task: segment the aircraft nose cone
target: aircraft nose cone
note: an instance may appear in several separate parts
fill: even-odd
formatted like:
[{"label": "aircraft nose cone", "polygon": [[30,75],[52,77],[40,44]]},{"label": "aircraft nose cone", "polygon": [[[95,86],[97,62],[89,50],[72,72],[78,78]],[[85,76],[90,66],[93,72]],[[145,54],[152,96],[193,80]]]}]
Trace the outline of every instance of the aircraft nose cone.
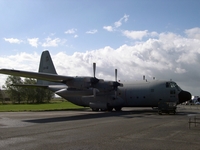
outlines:
[{"label": "aircraft nose cone", "polygon": [[181,91],[178,95],[179,99],[179,103],[182,103],[186,101],[191,100],[191,94],[189,92],[185,91]]}]

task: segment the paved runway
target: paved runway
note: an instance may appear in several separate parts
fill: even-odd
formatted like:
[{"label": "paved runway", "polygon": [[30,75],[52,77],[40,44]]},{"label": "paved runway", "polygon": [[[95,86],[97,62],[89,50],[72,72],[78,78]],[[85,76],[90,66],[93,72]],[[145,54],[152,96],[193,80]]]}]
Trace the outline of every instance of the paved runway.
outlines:
[{"label": "paved runway", "polygon": [[150,150],[169,149],[169,150],[174,149],[186,150],[191,149],[193,150],[200,149],[200,124],[195,128],[193,123],[190,130],[188,127],[188,121],[189,117],[200,116],[200,110],[183,107],[178,108],[177,115],[158,115],[156,111],[149,108],[123,108],[123,112],[93,112],[89,110],[73,111],[62,111],[40,112],[6,112],[0,113],[0,149],[17,150],[30,149],[28,150],[45,149],[51,150],[64,149],[71,150],[75,149],[92,150],[113,149],[117,150],[126,149],[146,149]]}]

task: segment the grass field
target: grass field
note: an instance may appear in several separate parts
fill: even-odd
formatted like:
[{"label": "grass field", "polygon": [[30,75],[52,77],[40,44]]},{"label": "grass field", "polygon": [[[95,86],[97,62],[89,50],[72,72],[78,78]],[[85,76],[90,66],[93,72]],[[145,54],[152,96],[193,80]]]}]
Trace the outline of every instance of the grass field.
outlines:
[{"label": "grass field", "polygon": [[12,112],[29,111],[55,111],[64,110],[81,109],[87,109],[87,108],[75,105],[69,102],[65,101],[66,102],[59,101],[58,102],[54,102],[42,104],[0,104],[0,112]]}]

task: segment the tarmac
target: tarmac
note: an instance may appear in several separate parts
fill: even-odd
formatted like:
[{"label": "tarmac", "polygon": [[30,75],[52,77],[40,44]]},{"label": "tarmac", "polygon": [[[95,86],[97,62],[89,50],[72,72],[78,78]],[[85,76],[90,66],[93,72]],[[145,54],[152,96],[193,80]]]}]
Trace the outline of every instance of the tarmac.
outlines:
[{"label": "tarmac", "polygon": [[200,109],[199,107],[183,106],[178,106],[177,112],[175,115],[169,114],[158,115],[156,109],[148,108],[123,108],[121,112],[93,112],[89,109],[83,110],[55,111],[35,112],[0,112],[0,149],[11,150],[34,150],[38,149],[57,150],[57,149],[64,150],[108,150],[113,149],[117,150],[128,149],[169,150],[173,149],[180,150],[186,150],[190,149],[195,150],[200,150],[200,124],[191,123],[189,129],[189,118],[193,119],[195,117],[199,118],[196,122],[200,122]]}]

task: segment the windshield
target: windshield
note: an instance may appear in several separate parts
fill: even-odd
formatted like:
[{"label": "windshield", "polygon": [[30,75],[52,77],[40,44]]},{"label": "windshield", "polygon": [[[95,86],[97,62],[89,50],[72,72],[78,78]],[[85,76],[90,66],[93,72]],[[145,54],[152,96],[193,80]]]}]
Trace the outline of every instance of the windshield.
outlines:
[{"label": "windshield", "polygon": [[181,88],[174,82],[166,82],[166,87],[169,88],[175,88],[179,91],[181,91]]}]

